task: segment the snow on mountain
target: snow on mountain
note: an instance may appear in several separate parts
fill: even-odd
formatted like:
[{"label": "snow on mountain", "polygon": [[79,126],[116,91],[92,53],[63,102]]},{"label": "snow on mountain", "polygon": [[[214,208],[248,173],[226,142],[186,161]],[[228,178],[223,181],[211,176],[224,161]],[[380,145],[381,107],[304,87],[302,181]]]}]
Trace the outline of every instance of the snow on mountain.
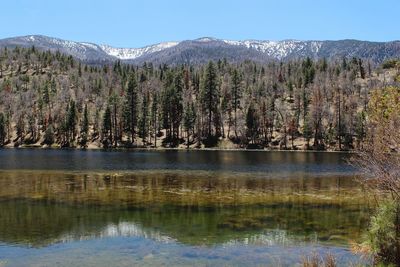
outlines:
[{"label": "snow on mountain", "polygon": [[53,50],[58,50],[64,53],[69,54],[82,60],[89,60],[94,57],[95,54],[98,54],[96,58],[101,58],[102,49],[98,45],[86,42],[78,42],[65,40],[57,38],[49,37],[41,35],[30,35],[26,36],[11,38],[0,40],[1,41],[5,42],[6,46],[20,46],[25,47],[34,46],[40,49]]},{"label": "snow on mountain", "polygon": [[[85,53],[89,49],[102,52],[112,57],[122,60],[133,60],[145,55],[151,54],[157,52],[173,47],[181,43],[179,42],[165,42],[140,48],[118,48],[107,45],[98,45],[86,42],[77,42],[42,36],[36,36],[32,35],[23,37],[21,38],[28,43],[36,44],[35,43],[44,41],[55,46],[64,48],[74,55],[77,56],[82,59],[86,59]],[[210,37],[202,37],[193,41],[202,43],[213,42],[221,42],[228,45],[239,46],[245,47],[249,49],[253,49],[263,53],[273,58],[282,59],[293,53],[297,53],[300,52],[308,46],[313,53],[318,53],[322,43],[317,41],[299,41],[295,40],[273,41],[269,41],[247,40],[243,41],[223,40]]]},{"label": "snow on mountain", "polygon": [[226,44],[238,46],[244,46],[250,49],[254,49],[261,52],[266,54],[269,56],[280,60],[294,53],[300,52],[308,46],[310,46],[310,50],[314,53],[317,54],[322,45],[322,41],[301,41],[295,40],[273,41],[265,41],[249,40],[241,41],[223,40]]},{"label": "snow on mountain", "polygon": [[250,40],[237,41],[231,40],[223,40],[210,37],[206,37],[178,42],[165,42],[140,48],[118,48],[107,45],[99,45],[87,42],[77,42],[39,35],[30,35],[18,37],[0,39],[0,47],[30,47],[34,46],[38,49],[42,50],[59,51],[91,64],[97,64],[108,63],[118,60],[133,64],[141,64],[146,61],[161,64],[199,64],[223,58],[233,62],[239,62],[245,60],[253,60],[257,62],[266,62],[272,60],[289,60],[307,57],[318,58],[359,57],[367,58],[375,62],[381,62],[386,59],[400,56],[400,41],[384,42],[373,42],[353,40],[323,41],[304,41],[294,40],[272,41]]},{"label": "snow on mountain", "polygon": [[64,40],[56,38],[54,38],[43,36],[35,36],[31,35],[33,36],[26,36],[21,38],[22,40],[26,40],[27,42],[31,42],[33,46],[36,42],[40,42],[45,43],[43,42],[49,43],[60,46],[72,49],[75,49],[82,48],[82,46],[80,43],[71,41]]},{"label": "snow on mountain", "polygon": [[91,59],[95,55],[96,58],[100,58],[106,56],[111,57],[108,59],[132,60],[144,55],[160,51],[174,46],[178,44],[178,42],[166,42],[148,46],[141,48],[117,48],[107,45],[99,45],[87,42],[79,42],[71,41],[39,35],[31,35],[27,36],[3,39],[6,43],[10,45],[27,47],[31,46],[35,46],[39,48],[46,48],[52,50],[59,50],[68,54],[70,54],[82,60],[86,60]]},{"label": "snow on mountain", "polygon": [[201,37],[203,38],[199,38],[194,41],[200,42],[204,42],[204,43],[206,42],[219,41],[218,39],[210,37]]},{"label": "snow on mountain", "polygon": [[302,41],[294,40],[272,41],[246,40],[242,41],[230,40],[221,40],[213,38],[208,37],[205,37],[194,40],[200,42],[222,42],[228,45],[244,47],[258,51],[272,58],[281,60],[295,53],[301,53],[306,51],[316,54],[318,53],[323,43],[322,41]]},{"label": "snow on mountain", "polygon": [[103,51],[109,55],[117,58],[123,60],[132,60],[144,55],[160,51],[165,49],[170,48],[180,43],[176,42],[163,42],[165,43],[161,43],[154,45],[148,46],[141,48],[117,48],[110,46],[106,45],[102,45],[100,46]]}]

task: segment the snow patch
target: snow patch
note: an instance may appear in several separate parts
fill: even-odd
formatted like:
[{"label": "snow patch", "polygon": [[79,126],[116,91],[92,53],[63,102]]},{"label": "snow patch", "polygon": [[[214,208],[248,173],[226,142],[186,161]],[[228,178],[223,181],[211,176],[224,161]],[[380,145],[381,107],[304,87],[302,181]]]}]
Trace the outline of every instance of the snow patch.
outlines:
[{"label": "snow patch", "polygon": [[95,50],[99,50],[99,47],[96,45],[91,43],[81,42],[83,43],[79,43],[85,46]]},{"label": "snow patch", "polygon": [[209,37],[201,37],[203,38],[199,38],[194,41],[203,42],[207,42],[216,41],[217,39]]},{"label": "snow patch", "polygon": [[310,41],[287,40],[279,41],[267,41],[249,40],[239,41],[225,40],[221,40],[226,44],[238,46],[243,46],[247,48],[256,50],[264,53],[271,57],[278,59],[282,59],[294,53],[298,53],[305,49],[309,44],[313,53],[318,53],[320,48],[321,48],[322,42]]},{"label": "snow patch", "polygon": [[144,55],[149,54],[156,52],[158,52],[171,47],[175,46],[179,43],[177,42],[163,42],[165,43],[161,43],[154,45],[148,46],[141,48],[117,48],[110,46],[106,45],[102,45],[100,46],[103,51],[109,55],[116,57],[123,60],[134,59]]}]

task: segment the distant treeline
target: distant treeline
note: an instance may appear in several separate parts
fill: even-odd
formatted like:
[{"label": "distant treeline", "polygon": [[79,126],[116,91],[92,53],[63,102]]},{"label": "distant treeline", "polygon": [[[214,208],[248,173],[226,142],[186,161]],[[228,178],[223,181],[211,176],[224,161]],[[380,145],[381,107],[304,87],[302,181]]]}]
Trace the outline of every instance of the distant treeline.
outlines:
[{"label": "distant treeline", "polygon": [[28,49],[1,49],[0,54],[0,146],[43,145],[65,147],[86,147],[90,144],[103,147],[153,147],[157,146],[172,147],[184,146],[191,147],[215,147],[227,142],[235,147],[297,149],[350,149],[362,145],[365,134],[366,109],[371,89],[396,83],[396,63],[388,62],[385,66],[390,70],[384,70],[358,58],[343,59],[334,61],[305,59],[287,62],[273,62],[263,65],[248,61],[238,64],[231,64],[223,59],[200,66],[171,66],[146,63],[140,67],[116,62],[112,65],[96,66],[85,65],[65,54],[40,51],[34,48]]}]

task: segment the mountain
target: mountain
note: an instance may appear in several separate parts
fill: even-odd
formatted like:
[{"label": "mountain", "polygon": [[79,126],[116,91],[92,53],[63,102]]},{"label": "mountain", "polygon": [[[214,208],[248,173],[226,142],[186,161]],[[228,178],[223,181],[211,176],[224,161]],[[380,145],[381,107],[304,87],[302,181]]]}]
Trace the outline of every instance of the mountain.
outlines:
[{"label": "mountain", "polygon": [[236,41],[217,39],[208,37],[178,42],[166,42],[139,48],[118,48],[107,45],[99,45],[91,43],[70,41],[39,35],[26,36],[2,39],[0,41],[0,47],[29,47],[34,46],[39,49],[57,51],[71,55],[87,63],[104,63],[118,60],[133,64],[140,64],[147,62],[173,64],[200,64],[212,60],[216,60],[224,58],[232,62],[240,62],[246,60],[252,60],[258,62],[267,62],[273,60],[280,60],[285,61],[293,59],[309,57],[316,59],[323,58],[359,57],[372,60],[374,62],[379,63],[386,59],[400,57],[400,41],[384,42],[374,42],[354,40],[322,41],[302,41],[294,40],[272,41],[260,41],[254,40]]},{"label": "mountain", "polygon": [[30,47],[34,46],[38,49],[44,50],[59,51],[62,53],[68,54],[80,60],[90,63],[115,60],[115,57],[112,56],[103,51],[101,47],[95,44],[82,42],[76,42],[70,41],[39,35],[32,35],[30,36],[24,36],[20,37],[8,38],[0,40],[0,47]]}]

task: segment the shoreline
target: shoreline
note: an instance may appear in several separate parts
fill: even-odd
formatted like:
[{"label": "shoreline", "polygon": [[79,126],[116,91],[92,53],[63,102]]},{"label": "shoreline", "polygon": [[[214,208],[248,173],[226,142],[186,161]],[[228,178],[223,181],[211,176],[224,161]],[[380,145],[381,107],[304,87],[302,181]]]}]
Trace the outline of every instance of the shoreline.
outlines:
[{"label": "shoreline", "polygon": [[215,147],[208,147],[210,148],[203,147],[199,148],[189,147],[161,147],[163,146],[155,147],[117,147],[105,148],[97,146],[89,146],[85,148],[79,147],[63,147],[55,146],[47,147],[49,146],[31,145],[22,145],[17,147],[7,145],[0,147],[0,151],[3,149],[17,149],[48,150],[69,150],[92,151],[130,151],[134,152],[135,151],[234,151],[243,152],[247,151],[252,152],[289,152],[312,153],[342,153],[357,154],[357,149],[347,150],[336,150],[332,149],[318,150],[290,149],[268,148],[259,149],[247,148],[237,148]]},{"label": "shoreline", "polygon": [[0,150],[29,150],[27,149],[36,150],[68,150],[91,151],[118,151],[122,152],[147,151],[218,151],[257,152],[282,152],[305,153],[341,153],[356,154],[357,150],[298,150],[286,149],[288,150],[280,149],[257,149],[235,148],[179,148],[175,148],[159,147],[155,148],[149,147],[123,147],[111,148],[91,147],[87,148],[73,147],[63,147],[65,148],[57,147],[28,146],[10,147],[12,146],[5,146],[0,148]]}]

